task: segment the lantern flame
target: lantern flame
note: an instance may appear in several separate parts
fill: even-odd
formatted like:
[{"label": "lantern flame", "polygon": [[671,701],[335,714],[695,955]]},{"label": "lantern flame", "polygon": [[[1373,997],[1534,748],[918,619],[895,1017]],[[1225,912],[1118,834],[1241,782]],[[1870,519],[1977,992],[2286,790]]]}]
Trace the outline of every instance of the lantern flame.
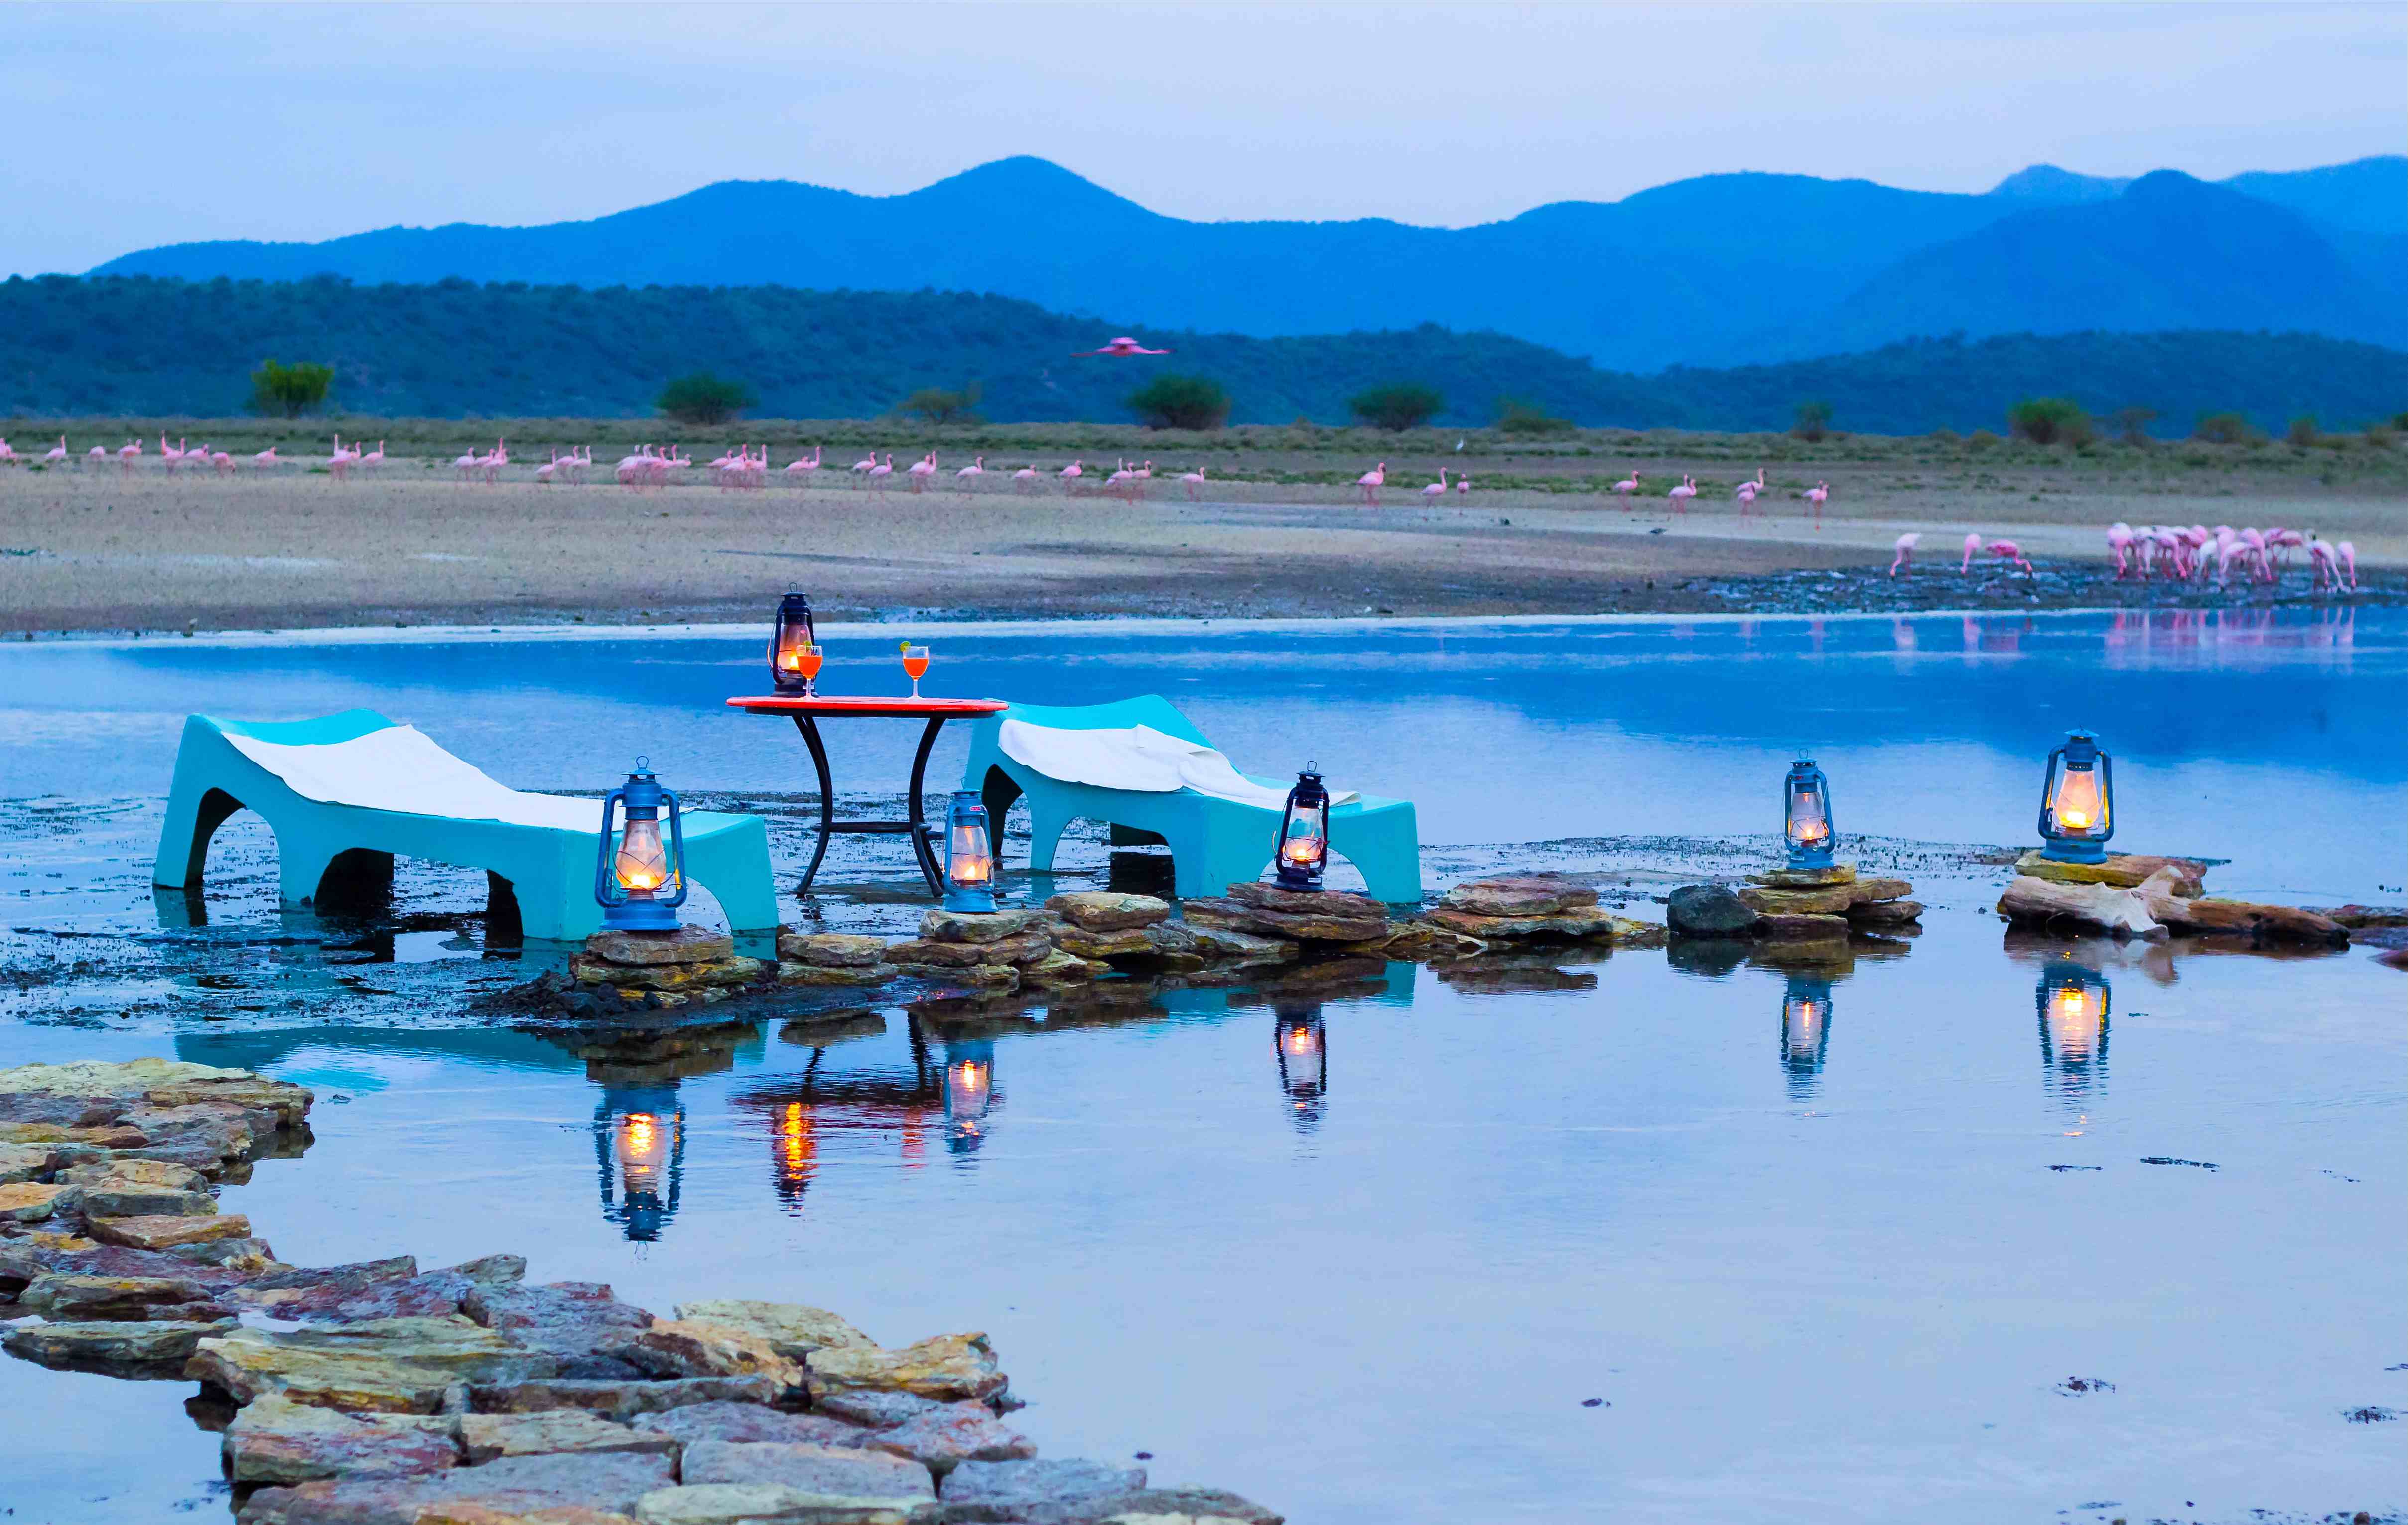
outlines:
[{"label": "lantern flame", "polygon": [[2070,831],[2087,832],[2100,825],[2104,814],[2096,769],[2066,767],[2060,776],[2052,809],[2059,828]]}]

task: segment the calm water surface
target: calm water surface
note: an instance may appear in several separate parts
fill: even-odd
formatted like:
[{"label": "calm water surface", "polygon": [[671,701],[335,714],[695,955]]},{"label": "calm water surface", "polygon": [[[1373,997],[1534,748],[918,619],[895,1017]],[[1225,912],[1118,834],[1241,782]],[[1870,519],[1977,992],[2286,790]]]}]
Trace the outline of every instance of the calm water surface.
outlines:
[{"label": "calm water surface", "polygon": [[[1647,1521],[2304,1518],[2408,1502],[2398,1424],[2347,1424],[2344,1410],[2403,1403],[2403,1042],[2401,978],[2359,951],[2312,960],[2011,940],[1985,915],[1996,878],[1923,882],[1928,930],[1907,958],[1863,960],[1830,984],[1637,951],[1471,982],[1406,964],[1373,967],[1317,998],[1203,990],[981,1027],[887,1008],[839,1032],[750,1023],[702,1035],[677,1060],[487,1027],[19,1020],[0,1030],[10,1061],[161,1054],[256,1068],[317,1088],[316,1147],[225,1194],[289,1260],[316,1262],[413,1251],[428,1265],[513,1247],[539,1278],[600,1278],[657,1311],[693,1296],[788,1297],[838,1307],[884,1341],[983,1327],[1032,1405],[1017,1418],[1050,1456],[1154,1453],[1157,1478],[1229,1485],[1309,1521],[1613,1518]],[[1810,748],[1834,777],[1842,830],[1953,843],[2027,839],[2040,753],[2069,724],[2097,725],[2114,750],[2128,845],[2228,858],[2213,886],[2307,899],[2400,898],[2408,748],[2401,615],[2361,610],[2353,620],[1911,620],[1117,634],[1108,630],[859,632],[840,686],[898,692],[893,639],[934,635],[937,691],[1070,702],[1164,691],[1256,772],[1316,757],[1339,782],[1415,798],[1431,845],[1545,843],[1564,862],[1590,836],[1757,833],[1792,748]],[[755,642],[654,639],[248,647],[204,642],[0,651],[0,796],[139,801],[162,788],[184,712],[280,718],[370,703],[528,787],[599,787],[638,748],[674,784],[728,790],[799,787],[792,730],[715,711],[755,682]],[[214,1511],[214,1444],[181,1415],[186,1385],[125,1383],[0,1366],[0,1461],[22,1519],[113,1520]],[[149,918],[122,864],[61,890],[30,866],[0,864],[21,925]],[[832,731],[840,787],[891,793],[909,762],[902,726]],[[2092,1004],[2056,995],[2073,963],[2091,973]],[[674,1120],[631,1147],[630,1112]]]}]

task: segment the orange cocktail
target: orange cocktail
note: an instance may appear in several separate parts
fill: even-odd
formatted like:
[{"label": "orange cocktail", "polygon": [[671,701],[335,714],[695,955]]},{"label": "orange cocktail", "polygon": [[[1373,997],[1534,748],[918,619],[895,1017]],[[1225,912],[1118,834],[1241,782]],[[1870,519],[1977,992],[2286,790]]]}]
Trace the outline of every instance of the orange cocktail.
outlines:
[{"label": "orange cocktail", "polygon": [[902,648],[902,664],[912,684],[911,698],[920,699],[919,682],[928,669],[930,657],[927,647],[906,644]]}]

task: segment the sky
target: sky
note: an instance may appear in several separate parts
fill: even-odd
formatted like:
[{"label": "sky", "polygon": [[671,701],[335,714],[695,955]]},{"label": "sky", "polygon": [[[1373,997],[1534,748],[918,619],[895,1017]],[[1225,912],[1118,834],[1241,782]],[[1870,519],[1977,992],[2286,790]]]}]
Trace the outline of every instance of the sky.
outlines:
[{"label": "sky", "polygon": [[1172,6],[881,5],[9,5],[0,109],[0,275],[78,270],[155,243],[231,237],[313,240],[391,224],[536,223],[601,215],[728,178],[791,178],[874,194],[901,193],[996,157],[1034,153],[1167,215],[1207,220],[1388,218],[1450,227],[1497,220],[1554,200],[1610,200],[1694,174],[1758,169],[1974,192],[2035,162],[2115,177],[2172,166],[2211,179],[2250,169],[2297,169],[2408,149],[2408,6],[2382,4]]}]

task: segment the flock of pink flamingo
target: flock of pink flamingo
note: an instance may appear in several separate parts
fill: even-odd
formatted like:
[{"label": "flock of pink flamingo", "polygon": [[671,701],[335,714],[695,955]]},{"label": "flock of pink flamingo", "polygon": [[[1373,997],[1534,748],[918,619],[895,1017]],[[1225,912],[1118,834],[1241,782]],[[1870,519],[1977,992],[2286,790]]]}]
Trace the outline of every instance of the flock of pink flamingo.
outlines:
[{"label": "flock of pink flamingo", "polygon": [[[253,469],[272,469],[282,463],[276,446],[243,457],[208,446],[190,447],[188,436],[171,444],[162,433],[158,454],[168,475],[184,466],[213,469],[218,475],[230,475],[247,463]],[[96,444],[78,457],[70,453],[64,435],[39,457],[20,456],[5,438],[0,438],[0,464],[38,463],[47,467],[69,467],[80,463],[94,469],[104,466],[113,454],[122,472],[129,472],[145,454],[143,442],[136,437],[113,449]],[[337,478],[345,478],[355,464],[374,468],[385,461],[382,440],[373,451],[363,451],[356,446],[345,448],[337,435],[326,466]]]},{"label": "flock of pink flamingo", "polygon": [[2314,532],[2281,527],[2266,528],[2142,526],[2138,529],[2119,521],[2109,528],[2105,536],[2120,580],[2129,576],[2147,582],[2161,572],[2170,579],[2204,582],[2212,563],[2217,587],[2226,586],[2236,563],[2248,582],[2276,584],[2293,551],[2302,551],[2309,559],[2315,587],[2357,589],[2356,550],[2353,542],[2326,542]]}]

